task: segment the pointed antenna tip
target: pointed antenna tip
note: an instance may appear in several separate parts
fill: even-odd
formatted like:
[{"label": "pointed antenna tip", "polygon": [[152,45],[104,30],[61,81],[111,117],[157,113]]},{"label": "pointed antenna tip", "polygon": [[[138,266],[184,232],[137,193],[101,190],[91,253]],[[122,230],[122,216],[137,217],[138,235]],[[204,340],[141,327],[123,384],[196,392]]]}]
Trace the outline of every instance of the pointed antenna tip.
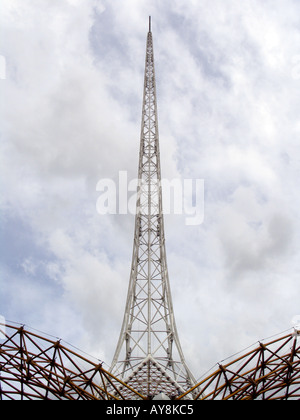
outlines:
[{"label": "pointed antenna tip", "polygon": [[149,32],[151,32],[151,16],[149,16]]}]

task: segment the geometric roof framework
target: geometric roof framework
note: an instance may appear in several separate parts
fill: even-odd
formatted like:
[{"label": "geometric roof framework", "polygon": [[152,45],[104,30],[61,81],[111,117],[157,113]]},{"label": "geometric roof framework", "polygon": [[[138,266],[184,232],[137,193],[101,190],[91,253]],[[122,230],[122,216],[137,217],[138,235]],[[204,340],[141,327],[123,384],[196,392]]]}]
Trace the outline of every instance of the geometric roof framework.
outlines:
[{"label": "geometric roof framework", "polygon": [[[202,392],[194,396],[194,399],[209,400],[300,400],[300,331],[294,330],[293,333],[278,338],[270,342],[264,343],[261,342],[250,351],[242,355],[226,364],[220,365],[218,370],[217,370],[196,385],[201,388]],[[192,389],[178,399],[185,397],[194,390]]]},{"label": "geometric roof framework", "polygon": [[[137,390],[122,382],[103,368],[101,363],[96,363],[62,345],[60,341],[55,341],[31,331],[23,326],[11,326],[0,324],[0,400],[115,400],[145,400],[149,398],[145,395],[141,395]],[[219,365],[218,369],[206,377],[185,393],[174,398],[179,401],[189,398],[204,400],[300,400],[300,331],[295,331],[270,342],[260,343],[251,350],[244,354],[225,364]]]},{"label": "geometric roof framework", "polygon": [[149,18],[149,30],[147,35],[142,116],[138,176],[138,192],[132,262],[128,293],[123,324],[119,340],[111,368],[113,374],[145,395],[154,396],[162,392],[168,396],[173,397],[183,393],[196,383],[186,364],[180,344],[175,322],[167,267],[162,199],[160,158],[157,109],[155,69],[154,64],[153,41],[151,27],[151,18]]},{"label": "geometric roof framework", "polygon": [[[119,381],[103,368],[101,363],[96,363],[62,345],[60,341],[54,340],[31,331],[23,326],[12,326],[0,324],[0,400],[40,400],[121,400],[126,398],[119,389],[121,385],[128,399],[145,399],[135,391]],[[113,391],[109,392],[108,387]]]}]

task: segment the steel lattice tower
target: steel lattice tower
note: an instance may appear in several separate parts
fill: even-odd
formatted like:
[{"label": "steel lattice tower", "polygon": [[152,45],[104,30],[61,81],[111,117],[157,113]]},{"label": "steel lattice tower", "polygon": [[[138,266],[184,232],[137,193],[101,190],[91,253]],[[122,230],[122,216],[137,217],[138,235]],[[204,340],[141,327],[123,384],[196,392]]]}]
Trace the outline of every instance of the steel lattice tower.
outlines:
[{"label": "steel lattice tower", "polygon": [[139,181],[132,262],[127,300],[124,319],[119,340],[111,367],[111,372],[127,384],[129,384],[144,395],[153,396],[162,392],[170,397],[182,394],[185,390],[190,388],[195,381],[185,362],[175,323],[166,258],[164,224],[162,206],[161,174],[159,144],[156,89],[152,33],[151,28],[151,17],[149,17],[149,31],[147,36],[142,117],[138,177]]},{"label": "steel lattice tower", "polygon": [[5,325],[0,316],[0,400],[114,400],[145,400],[162,392],[178,400],[188,399],[203,400],[300,400],[300,332],[298,326],[287,335],[274,338],[270,341],[260,341],[244,354],[240,353],[224,360],[215,371],[211,370],[208,376],[196,383],[185,363],[175,324],[166,262],[165,241],[161,200],[159,148],[152,35],[150,22],[147,41],[145,79],[139,169],[139,182],[132,265],[125,315],[120,337],[110,372],[106,371],[99,360],[89,360],[86,355],[64,346],[60,339],[54,339],[22,325]]}]

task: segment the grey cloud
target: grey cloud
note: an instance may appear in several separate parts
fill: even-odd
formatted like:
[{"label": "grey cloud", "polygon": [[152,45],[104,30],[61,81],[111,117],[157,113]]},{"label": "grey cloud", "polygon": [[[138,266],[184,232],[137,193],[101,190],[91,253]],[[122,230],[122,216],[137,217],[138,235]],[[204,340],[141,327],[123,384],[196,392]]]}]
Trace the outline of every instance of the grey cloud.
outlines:
[{"label": "grey cloud", "polygon": [[[12,0],[3,7],[4,54],[7,58],[7,80],[0,80],[5,90],[1,151],[2,209],[5,214],[15,214],[34,234],[23,246],[40,248],[41,252],[23,258],[13,284],[6,276],[5,294],[14,297],[10,315],[29,319],[35,328],[58,330],[61,337],[94,353],[101,352],[108,364],[115,345],[111,330],[117,340],[125,302],[130,266],[134,220],[126,216],[100,217],[96,212],[97,193],[95,189],[99,178],[116,178],[119,170],[128,170],[135,178],[137,169],[145,42],[149,13],[152,18],[158,89],[158,105],[163,176],[171,179],[175,177],[203,178],[205,182],[205,222],[196,228],[185,226],[184,217],[166,216],[168,259],[175,311],[182,339],[199,375],[217,361],[261,338],[288,328],[289,320],[298,313],[299,231],[299,148],[297,142],[299,131],[299,80],[293,78],[292,59],[299,47],[299,5],[291,0],[283,2],[237,1],[197,1],[94,1],[74,0],[46,1],[42,10],[38,1]],[[25,273],[29,280],[25,284],[34,284],[34,269],[41,258],[45,272],[35,292],[37,304],[47,286],[58,293],[57,297],[49,293],[49,305],[36,304],[34,313],[30,313],[26,300],[28,295],[19,293]],[[57,325],[47,323],[52,302],[58,315]],[[228,283],[228,273],[243,277],[243,282]],[[258,298],[264,278],[264,302]],[[6,308],[5,296],[1,294],[1,307]],[[107,304],[113,293],[113,305]]]}]

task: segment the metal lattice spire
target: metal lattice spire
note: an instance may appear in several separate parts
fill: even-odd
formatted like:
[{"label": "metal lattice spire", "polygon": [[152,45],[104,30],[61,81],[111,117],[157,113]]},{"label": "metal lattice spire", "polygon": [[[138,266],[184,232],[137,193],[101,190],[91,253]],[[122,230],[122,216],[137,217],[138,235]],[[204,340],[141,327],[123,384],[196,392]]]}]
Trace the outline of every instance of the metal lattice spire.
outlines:
[{"label": "metal lattice spire", "polygon": [[132,386],[144,395],[153,396],[161,392],[171,397],[183,393],[186,389],[190,388],[195,381],[185,362],[175,323],[170,288],[166,258],[164,226],[162,207],[161,177],[157,109],[156,90],[151,19],[149,17],[149,31],[147,37],[141,134],[138,177],[139,181],[131,273],[124,319],[119,340],[111,368],[111,372],[127,384]]},{"label": "metal lattice spire", "polygon": [[155,83],[151,26],[149,25],[147,44],[143,113],[139,172],[140,178],[132,266],[126,310],[120,338],[111,369],[114,373],[106,371],[99,360],[90,360],[84,355],[64,346],[62,342],[41,334],[36,330],[32,331],[23,325],[6,325],[4,319],[0,316],[0,400],[117,400],[144,399],[162,392],[170,397],[176,395],[178,400],[186,399],[225,400],[300,400],[300,336],[299,325],[286,336],[272,337],[272,341],[257,343],[244,354],[240,353],[218,365],[218,369],[196,384],[185,363],[179,341],[174,320],[165,254],[164,233],[159,182],[160,178]]}]

